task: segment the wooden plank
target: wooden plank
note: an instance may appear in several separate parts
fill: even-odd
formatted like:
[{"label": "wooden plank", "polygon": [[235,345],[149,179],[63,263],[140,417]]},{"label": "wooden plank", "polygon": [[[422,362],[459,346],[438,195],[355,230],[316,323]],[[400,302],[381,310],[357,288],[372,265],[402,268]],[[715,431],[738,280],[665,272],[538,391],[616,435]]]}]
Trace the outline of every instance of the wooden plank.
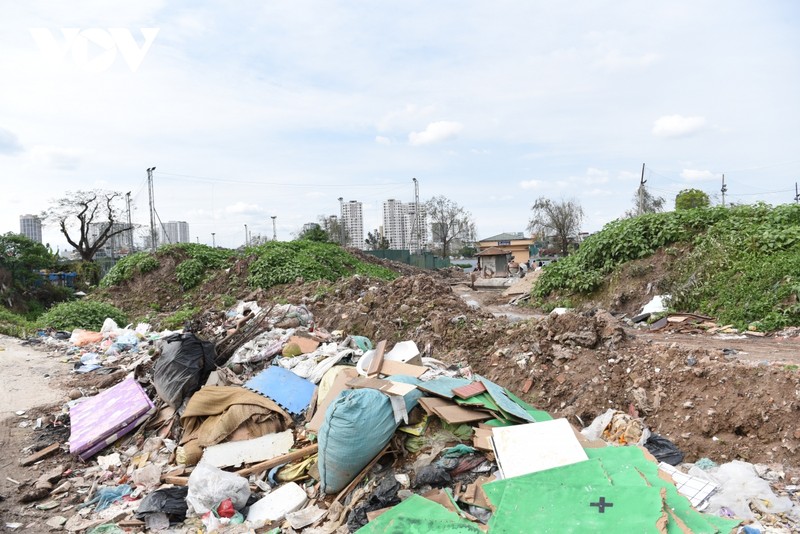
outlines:
[{"label": "wooden plank", "polygon": [[383,340],[378,343],[374,354],[370,362],[370,364],[367,370],[367,376],[377,376],[380,372],[382,366],[387,342],[386,340]]},{"label": "wooden plank", "polygon": [[384,360],[381,369],[380,373],[384,375],[404,375],[411,376],[415,378],[419,378],[423,374],[428,371],[427,367],[409,364],[397,361],[389,360]]},{"label": "wooden plank", "polygon": [[31,455],[27,457],[20,460],[20,466],[27,466],[39,461],[54,454],[60,450],[60,443],[56,442],[50,445]]},{"label": "wooden plank", "polygon": [[276,466],[302,459],[318,452],[319,444],[314,444],[295,451],[261,462],[250,467],[238,470],[236,474],[243,476],[259,473]]},{"label": "wooden plank", "polygon": [[456,405],[451,406],[442,406],[435,408],[437,415],[450,424],[458,424],[491,419],[492,415],[487,412],[466,408]]},{"label": "wooden plank", "polygon": [[477,381],[470,384],[452,389],[452,393],[456,396],[462,399],[467,399],[474,396],[487,391],[486,386],[481,382]]},{"label": "wooden plank", "polygon": [[418,402],[429,415],[434,415],[438,416],[436,408],[440,406],[451,406],[455,404],[447,400],[443,399],[439,397],[421,397]]}]

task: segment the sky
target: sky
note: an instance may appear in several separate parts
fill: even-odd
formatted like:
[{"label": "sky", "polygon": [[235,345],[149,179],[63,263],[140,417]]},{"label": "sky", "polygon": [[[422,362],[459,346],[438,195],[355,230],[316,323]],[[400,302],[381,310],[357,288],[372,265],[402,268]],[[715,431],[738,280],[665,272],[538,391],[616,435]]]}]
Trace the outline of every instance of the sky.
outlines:
[{"label": "sky", "polygon": [[[792,203],[800,171],[800,3],[795,1],[681,0],[666,2],[579,0],[568,2],[523,1],[281,2],[266,0],[235,3],[83,0],[59,2],[0,0],[0,232],[19,231],[19,214],[40,213],[71,191],[99,189],[131,193],[134,223],[149,225],[147,168],[154,167],[154,204],[161,221],[187,220],[193,240],[235,248],[245,242],[245,230],[272,238],[273,216],[278,240],[292,239],[305,223],[339,212],[339,197],[363,202],[365,234],[381,225],[381,205],[387,199],[414,201],[414,178],[418,179],[420,202],[442,194],[472,214],[479,238],[526,230],[536,198],[576,199],[586,213],[581,230],[592,233],[631,209],[644,163],[646,186],[672,210],[676,193],[687,188],[703,189],[718,204],[723,173],[729,202]],[[44,241],[63,250],[68,245],[56,227],[44,227]]]}]

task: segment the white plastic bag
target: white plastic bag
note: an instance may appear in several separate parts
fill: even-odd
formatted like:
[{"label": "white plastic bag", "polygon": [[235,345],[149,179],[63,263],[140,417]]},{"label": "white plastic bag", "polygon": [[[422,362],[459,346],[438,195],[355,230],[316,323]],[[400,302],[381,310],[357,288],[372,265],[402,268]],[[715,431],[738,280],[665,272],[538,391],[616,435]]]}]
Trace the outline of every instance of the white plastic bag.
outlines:
[{"label": "white plastic bag", "polygon": [[237,511],[244,507],[251,494],[247,479],[236,474],[224,471],[206,462],[201,461],[195,468],[189,477],[187,501],[190,513],[193,509],[195,514],[202,515],[211,510],[226,498],[230,498]]},{"label": "white plastic bag", "polygon": [[737,518],[745,520],[756,518],[750,508],[750,503],[757,509],[765,513],[786,513],[792,509],[793,503],[789,497],[779,497],[775,495],[767,481],[759,477],[754,467],[751,463],[736,460],[705,471],[692,469],[689,474],[710,480],[720,485],[720,489],[708,499],[709,505],[705,512],[715,514],[720,508],[725,507],[733,511]]}]

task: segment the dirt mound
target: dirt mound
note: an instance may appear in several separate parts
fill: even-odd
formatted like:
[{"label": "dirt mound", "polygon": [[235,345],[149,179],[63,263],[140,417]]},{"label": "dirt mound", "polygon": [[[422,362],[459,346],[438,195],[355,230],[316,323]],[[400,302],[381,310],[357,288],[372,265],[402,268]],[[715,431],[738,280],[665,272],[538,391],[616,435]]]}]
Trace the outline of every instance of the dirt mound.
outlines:
[{"label": "dirt mound", "polygon": [[566,314],[514,325],[494,346],[489,357],[472,356],[469,360],[474,369],[557,417],[566,417],[578,425],[588,425],[593,418],[609,408],[621,409],[641,416],[652,430],[671,439],[685,452],[689,461],[705,456],[721,461],[737,458],[753,462],[786,462],[796,465],[800,448],[800,393],[800,375],[789,366],[762,366],[727,360],[722,352],[695,348],[688,349],[673,345],[665,350],[627,335],[617,320],[602,312],[592,315]]}]

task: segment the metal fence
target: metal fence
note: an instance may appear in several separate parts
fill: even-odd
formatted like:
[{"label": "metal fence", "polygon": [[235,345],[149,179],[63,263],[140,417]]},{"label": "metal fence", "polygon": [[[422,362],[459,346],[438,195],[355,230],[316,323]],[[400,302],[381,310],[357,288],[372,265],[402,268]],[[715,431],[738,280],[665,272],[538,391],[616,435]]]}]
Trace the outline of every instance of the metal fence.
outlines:
[{"label": "metal fence", "polygon": [[420,254],[411,254],[409,250],[387,249],[389,250],[371,250],[363,251],[379,258],[386,259],[403,263],[430,270],[437,269],[446,268],[451,265],[449,258],[441,258],[429,252],[424,252]]}]

